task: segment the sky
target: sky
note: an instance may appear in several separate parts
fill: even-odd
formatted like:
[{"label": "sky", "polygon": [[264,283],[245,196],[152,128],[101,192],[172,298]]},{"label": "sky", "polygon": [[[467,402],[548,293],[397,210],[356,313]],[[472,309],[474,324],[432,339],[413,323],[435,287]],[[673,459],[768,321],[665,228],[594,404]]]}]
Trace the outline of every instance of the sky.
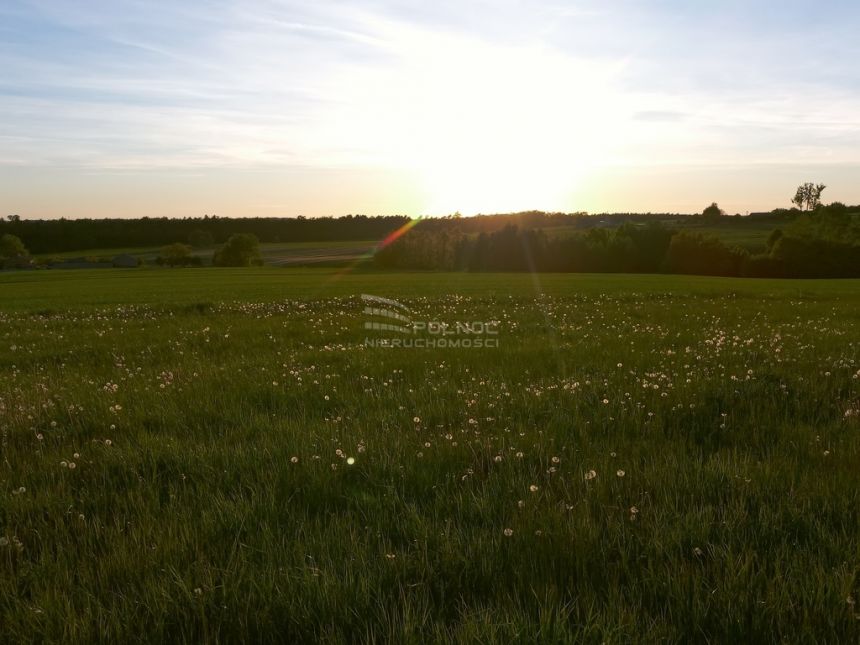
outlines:
[{"label": "sky", "polygon": [[34,218],[78,217],[315,216],[351,214],[463,215],[526,210],[610,212],[698,212],[715,200],[730,214],[787,207],[799,182],[827,183],[824,200],[860,204],[860,3],[853,1],[535,0],[313,0],[1,0],[0,5],[0,214]]}]

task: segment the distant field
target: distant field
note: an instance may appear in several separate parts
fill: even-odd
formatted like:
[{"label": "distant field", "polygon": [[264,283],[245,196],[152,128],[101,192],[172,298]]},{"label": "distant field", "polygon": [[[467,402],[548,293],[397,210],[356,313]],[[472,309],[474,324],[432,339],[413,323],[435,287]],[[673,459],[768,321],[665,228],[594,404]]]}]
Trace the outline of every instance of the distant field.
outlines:
[{"label": "distant field", "polygon": [[780,227],[781,223],[772,221],[758,221],[738,220],[734,218],[727,218],[726,222],[719,225],[674,226],[681,229],[715,236],[730,246],[738,246],[752,252],[760,252],[764,250],[768,238],[773,230]]},{"label": "distant field", "polygon": [[[699,219],[688,222],[681,220],[664,220],[654,219],[668,228],[682,230],[714,236],[730,246],[738,246],[752,252],[762,252],[765,248],[767,239],[774,229],[778,228],[782,224],[771,220],[757,221],[744,218],[739,220],[732,217],[727,217],[724,222],[717,224],[705,224]],[[556,227],[544,229],[548,236],[567,236],[583,233],[585,229],[577,227]]]},{"label": "distant field", "polygon": [[126,247],[122,248],[102,249],[91,249],[76,251],[68,251],[52,253],[37,254],[37,257],[45,259],[61,259],[84,258],[111,259],[117,255],[124,254],[128,254],[145,258],[155,258],[160,252],[160,248],[136,247]]},{"label": "distant field", "polygon": [[[87,270],[0,272],[0,641],[7,642],[858,642],[860,624],[860,280],[778,281],[677,276],[388,273],[265,267],[252,269]],[[414,321],[492,323],[498,347],[368,348],[362,292],[400,300]]]},{"label": "distant field", "polygon": [[[276,266],[299,265],[341,265],[354,260],[370,252],[376,243],[371,241],[332,241],[328,242],[266,243],[260,245],[265,264]],[[153,263],[161,253],[161,247],[139,247],[135,248],[97,249],[49,254],[41,254],[40,258],[53,259],[92,258],[109,260],[120,254],[127,254],[140,258],[146,263]],[[193,253],[210,262],[215,249],[196,249]]]}]

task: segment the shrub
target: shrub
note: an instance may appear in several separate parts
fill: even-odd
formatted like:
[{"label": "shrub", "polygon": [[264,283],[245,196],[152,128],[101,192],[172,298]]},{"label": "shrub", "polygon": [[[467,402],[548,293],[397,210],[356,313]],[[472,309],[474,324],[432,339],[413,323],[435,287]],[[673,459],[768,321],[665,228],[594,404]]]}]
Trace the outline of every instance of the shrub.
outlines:
[{"label": "shrub", "polygon": [[262,265],[262,258],[260,253],[259,242],[258,238],[252,234],[235,234],[229,238],[226,244],[216,251],[213,260],[214,266],[229,267],[245,267],[249,266]]}]

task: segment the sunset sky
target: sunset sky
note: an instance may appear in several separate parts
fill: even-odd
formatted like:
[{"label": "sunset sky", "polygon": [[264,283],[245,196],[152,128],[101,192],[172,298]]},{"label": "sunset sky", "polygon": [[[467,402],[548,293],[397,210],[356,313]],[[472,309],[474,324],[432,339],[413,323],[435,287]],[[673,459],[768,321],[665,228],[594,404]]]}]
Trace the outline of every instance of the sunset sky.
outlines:
[{"label": "sunset sky", "polygon": [[860,202],[860,2],[714,1],[381,0],[352,2],[273,0],[3,0],[0,4],[0,214],[26,217],[343,215],[348,213],[434,215],[538,209],[557,211],[700,211],[713,200],[732,213],[788,207],[798,182],[826,182],[825,201]]}]

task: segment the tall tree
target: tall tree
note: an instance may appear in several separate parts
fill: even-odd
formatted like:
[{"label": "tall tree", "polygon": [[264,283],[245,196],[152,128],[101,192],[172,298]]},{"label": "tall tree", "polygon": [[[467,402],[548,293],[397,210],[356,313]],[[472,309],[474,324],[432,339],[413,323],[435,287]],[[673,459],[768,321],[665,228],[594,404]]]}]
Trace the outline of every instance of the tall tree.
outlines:
[{"label": "tall tree", "polygon": [[795,195],[792,200],[795,205],[802,210],[813,210],[819,206],[821,202],[821,195],[826,186],[823,184],[814,184],[811,182],[806,182],[798,187]]},{"label": "tall tree", "polygon": [[715,201],[712,204],[703,210],[703,216],[709,219],[721,217],[724,214],[722,210]]}]

